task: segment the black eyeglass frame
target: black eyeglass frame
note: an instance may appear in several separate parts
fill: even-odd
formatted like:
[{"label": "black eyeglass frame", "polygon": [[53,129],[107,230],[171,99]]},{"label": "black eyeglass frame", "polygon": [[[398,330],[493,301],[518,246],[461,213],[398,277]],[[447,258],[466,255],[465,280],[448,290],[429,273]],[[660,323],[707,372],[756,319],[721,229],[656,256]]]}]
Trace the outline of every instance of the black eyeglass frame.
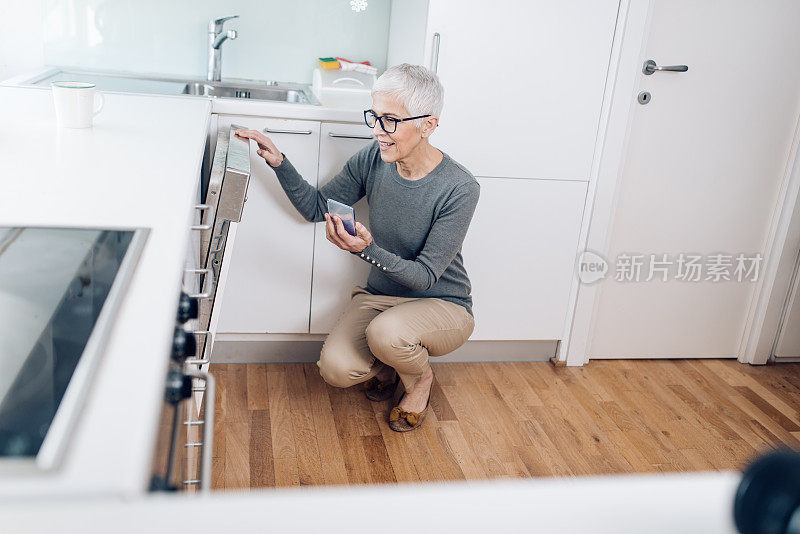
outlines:
[{"label": "black eyeglass frame", "polygon": [[[400,119],[388,116],[389,115],[378,116],[373,110],[369,109],[364,111],[364,120],[366,125],[371,128],[374,128],[374,122],[371,127],[366,114],[371,113],[375,118],[377,123],[380,123],[381,128],[387,133],[396,133],[397,123],[432,116],[431,114],[428,114],[417,116]],[[394,129],[391,131],[388,130],[383,120],[384,118],[390,121],[389,122],[394,124]]]}]

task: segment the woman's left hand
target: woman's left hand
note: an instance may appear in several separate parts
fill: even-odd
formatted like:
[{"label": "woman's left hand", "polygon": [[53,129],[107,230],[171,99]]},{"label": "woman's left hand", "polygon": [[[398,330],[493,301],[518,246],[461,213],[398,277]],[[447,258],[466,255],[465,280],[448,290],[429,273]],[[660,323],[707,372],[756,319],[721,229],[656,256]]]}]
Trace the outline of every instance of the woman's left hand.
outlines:
[{"label": "woman's left hand", "polygon": [[353,236],[348,233],[344,227],[341,218],[337,215],[331,216],[327,213],[325,214],[326,224],[326,238],[331,242],[341,249],[351,252],[362,252],[372,241],[372,237],[369,231],[359,222],[355,222],[357,235]]}]

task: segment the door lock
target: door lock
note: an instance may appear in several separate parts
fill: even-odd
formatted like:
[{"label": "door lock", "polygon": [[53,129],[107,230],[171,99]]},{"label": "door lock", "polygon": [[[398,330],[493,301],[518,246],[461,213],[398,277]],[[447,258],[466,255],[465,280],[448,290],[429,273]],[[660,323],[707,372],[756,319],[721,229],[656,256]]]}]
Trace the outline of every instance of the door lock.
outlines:
[{"label": "door lock", "polygon": [[643,91],[638,94],[637,99],[640,104],[645,105],[649,103],[651,99],[652,98],[650,93],[646,91]]}]

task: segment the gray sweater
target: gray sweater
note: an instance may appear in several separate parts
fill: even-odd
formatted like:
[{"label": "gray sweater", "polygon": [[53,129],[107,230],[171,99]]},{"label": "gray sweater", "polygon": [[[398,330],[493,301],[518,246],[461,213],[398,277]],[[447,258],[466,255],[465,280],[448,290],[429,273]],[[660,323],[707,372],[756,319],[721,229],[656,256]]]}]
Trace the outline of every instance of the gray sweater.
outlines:
[{"label": "gray sweater", "polygon": [[286,157],[274,170],[289,199],[302,216],[310,222],[324,221],[328,197],[351,206],[365,195],[370,209],[369,226],[374,241],[356,256],[373,265],[364,289],[373,294],[418,298],[438,298],[462,305],[472,314],[471,284],[463,264],[461,247],[479,198],[479,184],[469,171],[445,154],[442,160],[430,173],[418,180],[408,180],[398,174],[395,163],[382,162],[377,140],[352,156],[338,174],[321,188],[316,189],[304,180]]}]

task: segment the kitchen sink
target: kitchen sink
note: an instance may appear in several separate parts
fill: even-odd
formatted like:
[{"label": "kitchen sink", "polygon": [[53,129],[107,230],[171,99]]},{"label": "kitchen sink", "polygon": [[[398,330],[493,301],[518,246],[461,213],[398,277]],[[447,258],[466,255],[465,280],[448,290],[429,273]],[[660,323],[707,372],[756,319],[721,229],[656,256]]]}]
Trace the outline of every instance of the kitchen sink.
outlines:
[{"label": "kitchen sink", "polygon": [[92,72],[64,69],[54,69],[26,83],[37,85],[47,85],[55,81],[85,81],[95,83],[99,90],[104,91],[155,94],[203,96],[207,97],[244,99],[301,104],[320,105],[307,84],[269,81],[235,80],[216,82],[175,77],[165,77],[124,73]]},{"label": "kitchen sink", "polygon": [[312,103],[312,96],[301,87],[290,86],[277,84],[228,84],[216,82],[206,82],[197,81],[187,83],[183,90],[183,94],[230,98],[237,98],[307,104]]}]

